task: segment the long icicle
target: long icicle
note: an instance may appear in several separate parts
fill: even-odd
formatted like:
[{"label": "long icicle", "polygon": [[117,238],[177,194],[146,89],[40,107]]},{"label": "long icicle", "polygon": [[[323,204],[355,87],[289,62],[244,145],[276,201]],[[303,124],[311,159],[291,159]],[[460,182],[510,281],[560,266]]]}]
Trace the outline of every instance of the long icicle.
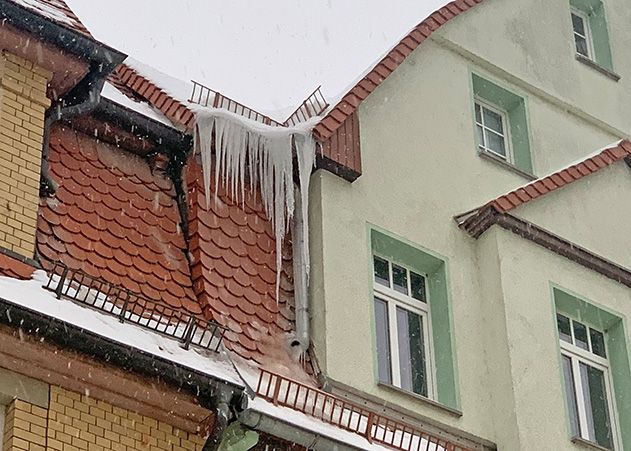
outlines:
[{"label": "long icicle", "polygon": [[[263,207],[272,224],[276,242],[276,299],[279,300],[280,278],[282,267],[282,242],[289,229],[289,225],[294,212],[295,204],[293,182],[293,163],[292,146],[296,148],[300,185],[301,205],[303,217],[307,218],[309,176],[314,165],[315,155],[315,144],[309,131],[285,128],[261,128],[260,124],[253,126],[242,120],[224,112],[210,109],[196,114],[195,141],[195,150],[201,153],[207,204],[209,206],[211,175],[213,168],[215,177],[215,199],[217,199],[220,178],[227,194],[238,203],[240,194],[245,205],[246,171],[249,179],[249,193],[256,195],[256,187],[260,191]],[[308,242],[305,238],[305,245],[302,250],[307,276],[309,271]],[[215,148],[214,168],[211,154],[213,132]],[[308,225],[305,219],[303,226],[304,237],[308,237]],[[248,164],[247,172],[244,166]]]}]

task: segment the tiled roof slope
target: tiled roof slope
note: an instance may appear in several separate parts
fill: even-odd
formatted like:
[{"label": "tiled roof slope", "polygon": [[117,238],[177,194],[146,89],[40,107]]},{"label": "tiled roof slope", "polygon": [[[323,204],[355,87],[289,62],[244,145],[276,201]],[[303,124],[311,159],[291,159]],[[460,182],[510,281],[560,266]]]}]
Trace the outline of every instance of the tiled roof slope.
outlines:
[{"label": "tiled roof slope", "polygon": [[0,276],[11,277],[21,279],[27,279],[31,278],[32,274],[36,268],[24,262],[5,254],[0,251]]},{"label": "tiled roof slope", "polygon": [[48,259],[62,262],[73,269],[79,269],[89,274],[143,295],[150,299],[161,301],[173,309],[185,308],[191,314],[201,314],[201,309],[193,292],[188,261],[185,254],[186,244],[179,228],[180,218],[172,183],[162,175],[153,173],[145,161],[76,131],[58,126],[52,129],[49,159],[52,175],[59,184],[55,199],[42,200],[38,226],[38,253]]},{"label": "tiled roof slope", "polygon": [[333,107],[330,111],[314,129],[316,136],[321,140],[327,140],[345,122],[347,118],[355,112],[364,99],[374,91],[410,54],[436,30],[450,20],[482,2],[484,0],[455,0],[432,14],[418,25],[406,36],[353,87],[349,91],[338,104]]},{"label": "tiled roof slope", "polygon": [[283,270],[281,274],[280,298],[277,303],[275,292],[276,288],[275,239],[271,223],[266,217],[260,201],[248,196],[244,203],[237,202],[220,186],[217,198],[212,195],[207,208],[206,198],[203,187],[201,167],[197,159],[191,156],[187,165],[186,176],[188,187],[189,244],[193,263],[192,270],[195,291],[208,317],[227,327],[229,331],[224,335],[228,347],[243,357],[262,363],[273,353],[283,347],[283,339],[293,328],[294,313],[287,300],[292,297],[291,262],[286,256],[292,255],[286,245],[284,249]]},{"label": "tiled roof slope", "polygon": [[59,24],[91,37],[92,36],[88,30],[74,13],[63,0],[11,0],[15,3],[36,12],[46,18],[54,21]]},{"label": "tiled roof slope", "polygon": [[548,176],[541,178],[490,201],[483,206],[457,216],[455,218],[461,228],[465,229],[468,233],[477,238],[493,224],[495,215],[507,213],[521,205],[529,202],[583,178],[615,163],[624,160],[631,163],[631,142],[627,140],[622,140],[617,145],[603,150],[594,156],[588,157],[576,164],[571,165]]},{"label": "tiled roof slope", "polygon": [[186,131],[192,132],[195,120],[194,114],[192,110],[159,87],[152,81],[143,76],[132,68],[122,63],[116,68],[115,73],[109,76],[114,85],[127,95],[134,95],[147,102],[160,111],[177,127],[181,128]]}]

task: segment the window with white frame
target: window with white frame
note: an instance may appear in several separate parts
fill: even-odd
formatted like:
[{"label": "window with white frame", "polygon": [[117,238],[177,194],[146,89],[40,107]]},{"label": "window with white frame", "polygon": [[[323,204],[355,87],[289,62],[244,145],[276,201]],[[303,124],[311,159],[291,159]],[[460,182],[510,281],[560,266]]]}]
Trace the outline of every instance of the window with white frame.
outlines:
[{"label": "window with white frame", "polygon": [[571,435],[597,444],[607,449],[615,449],[616,438],[615,413],[610,369],[604,333],[570,317],[557,312],[557,324],[559,335],[565,385],[567,406],[570,418]]},{"label": "window with white frame", "polygon": [[508,118],[506,112],[495,106],[476,97],[475,102],[475,111],[476,133],[478,148],[482,151],[490,152],[511,163],[513,159],[511,153]]},{"label": "window with white frame", "polygon": [[577,54],[589,59],[593,60],[594,58],[593,42],[589,18],[585,13],[575,8],[571,8],[571,15],[574,39]]},{"label": "window with white frame", "polygon": [[435,393],[432,367],[429,307],[425,275],[381,257],[373,256],[374,272],[374,303],[379,381],[432,399]]}]

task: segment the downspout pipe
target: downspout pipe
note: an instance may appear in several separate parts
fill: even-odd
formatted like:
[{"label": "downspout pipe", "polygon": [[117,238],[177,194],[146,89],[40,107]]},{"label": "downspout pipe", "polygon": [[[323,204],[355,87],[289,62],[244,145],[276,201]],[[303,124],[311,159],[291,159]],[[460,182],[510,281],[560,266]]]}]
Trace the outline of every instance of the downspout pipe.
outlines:
[{"label": "downspout pipe", "polygon": [[45,116],[40,183],[40,195],[45,196],[52,196],[56,190],[57,185],[50,175],[48,159],[50,140],[50,130],[52,125],[61,120],[68,120],[75,117],[89,113],[95,109],[101,100],[101,91],[105,82],[105,79],[111,70],[113,70],[113,66],[105,66],[101,64],[94,63],[86,76],[67,94],[48,109]]},{"label": "downspout pipe", "polygon": [[297,187],[295,190],[295,203],[294,214],[291,223],[293,272],[295,308],[295,316],[296,334],[294,339],[291,343],[292,347],[299,347],[301,354],[306,353],[310,345],[310,328],[307,267],[304,257],[307,253],[303,251],[306,244],[303,223],[306,218],[303,218],[302,197]]}]

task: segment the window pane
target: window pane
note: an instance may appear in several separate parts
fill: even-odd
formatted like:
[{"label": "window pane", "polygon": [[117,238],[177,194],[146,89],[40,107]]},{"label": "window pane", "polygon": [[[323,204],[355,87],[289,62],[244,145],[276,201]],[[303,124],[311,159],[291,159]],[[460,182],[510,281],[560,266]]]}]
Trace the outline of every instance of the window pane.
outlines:
[{"label": "window pane", "polygon": [[572,321],[574,330],[574,336],[575,342],[574,344],[580,348],[587,350],[589,350],[588,343],[587,333],[587,329],[585,325],[577,321]]},{"label": "window pane", "polygon": [[574,32],[582,35],[585,36],[585,28],[583,18],[573,13],[571,14],[572,18],[572,23]]},{"label": "window pane", "polygon": [[505,147],[504,138],[494,133],[487,130],[485,133],[487,145],[488,149],[501,156],[506,157],[506,151]]},{"label": "window pane", "polygon": [[575,34],[575,39],[576,49],[577,53],[586,57],[589,58],[589,53],[587,41],[584,37]]},{"label": "window pane", "polygon": [[393,284],[393,288],[397,291],[402,293],[408,295],[407,276],[407,270],[399,266],[393,264],[392,267]]},{"label": "window pane", "polygon": [[605,377],[604,372],[580,362],[581,381],[583,386],[583,397],[586,407],[588,439],[593,441],[604,447],[612,450],[612,438],[611,427],[609,417],[607,395],[605,385]]},{"label": "window pane", "polygon": [[425,361],[422,316],[397,307],[397,325],[401,383],[401,388],[427,397],[427,384],[425,370]]},{"label": "window pane", "polygon": [[387,261],[381,258],[374,256],[373,259],[374,269],[374,273],[375,281],[380,284],[387,286],[389,286],[389,265]]},{"label": "window pane", "polygon": [[503,129],[502,116],[488,109],[484,108],[483,110],[484,118],[484,126],[493,130],[498,133],[503,134]]},{"label": "window pane", "polygon": [[389,335],[388,310],[386,302],[375,297],[375,313],[376,333],[379,381],[390,384],[392,383],[391,368],[390,342]]},{"label": "window pane", "polygon": [[602,333],[596,330],[589,328],[592,348],[593,353],[606,359],[606,353],[605,346],[604,337]]},{"label": "window pane", "polygon": [[410,271],[411,295],[414,298],[423,302],[426,302],[426,298],[425,277],[414,272]]},{"label": "window pane", "polygon": [[571,334],[571,326],[570,319],[563,315],[557,313],[557,323],[559,335],[560,339],[569,343],[573,342],[572,341]]},{"label": "window pane", "polygon": [[578,411],[576,397],[576,392],[571,361],[569,357],[562,355],[563,363],[563,370],[564,376],[567,406],[570,418],[571,436],[574,437],[579,436],[579,428]]},{"label": "window pane", "polygon": [[484,148],[485,142],[484,144],[483,137],[483,129],[480,125],[476,125],[476,137],[478,146]]},{"label": "window pane", "polygon": [[476,103],[475,106],[475,114],[476,122],[481,124],[482,123],[481,108],[480,104]]}]

